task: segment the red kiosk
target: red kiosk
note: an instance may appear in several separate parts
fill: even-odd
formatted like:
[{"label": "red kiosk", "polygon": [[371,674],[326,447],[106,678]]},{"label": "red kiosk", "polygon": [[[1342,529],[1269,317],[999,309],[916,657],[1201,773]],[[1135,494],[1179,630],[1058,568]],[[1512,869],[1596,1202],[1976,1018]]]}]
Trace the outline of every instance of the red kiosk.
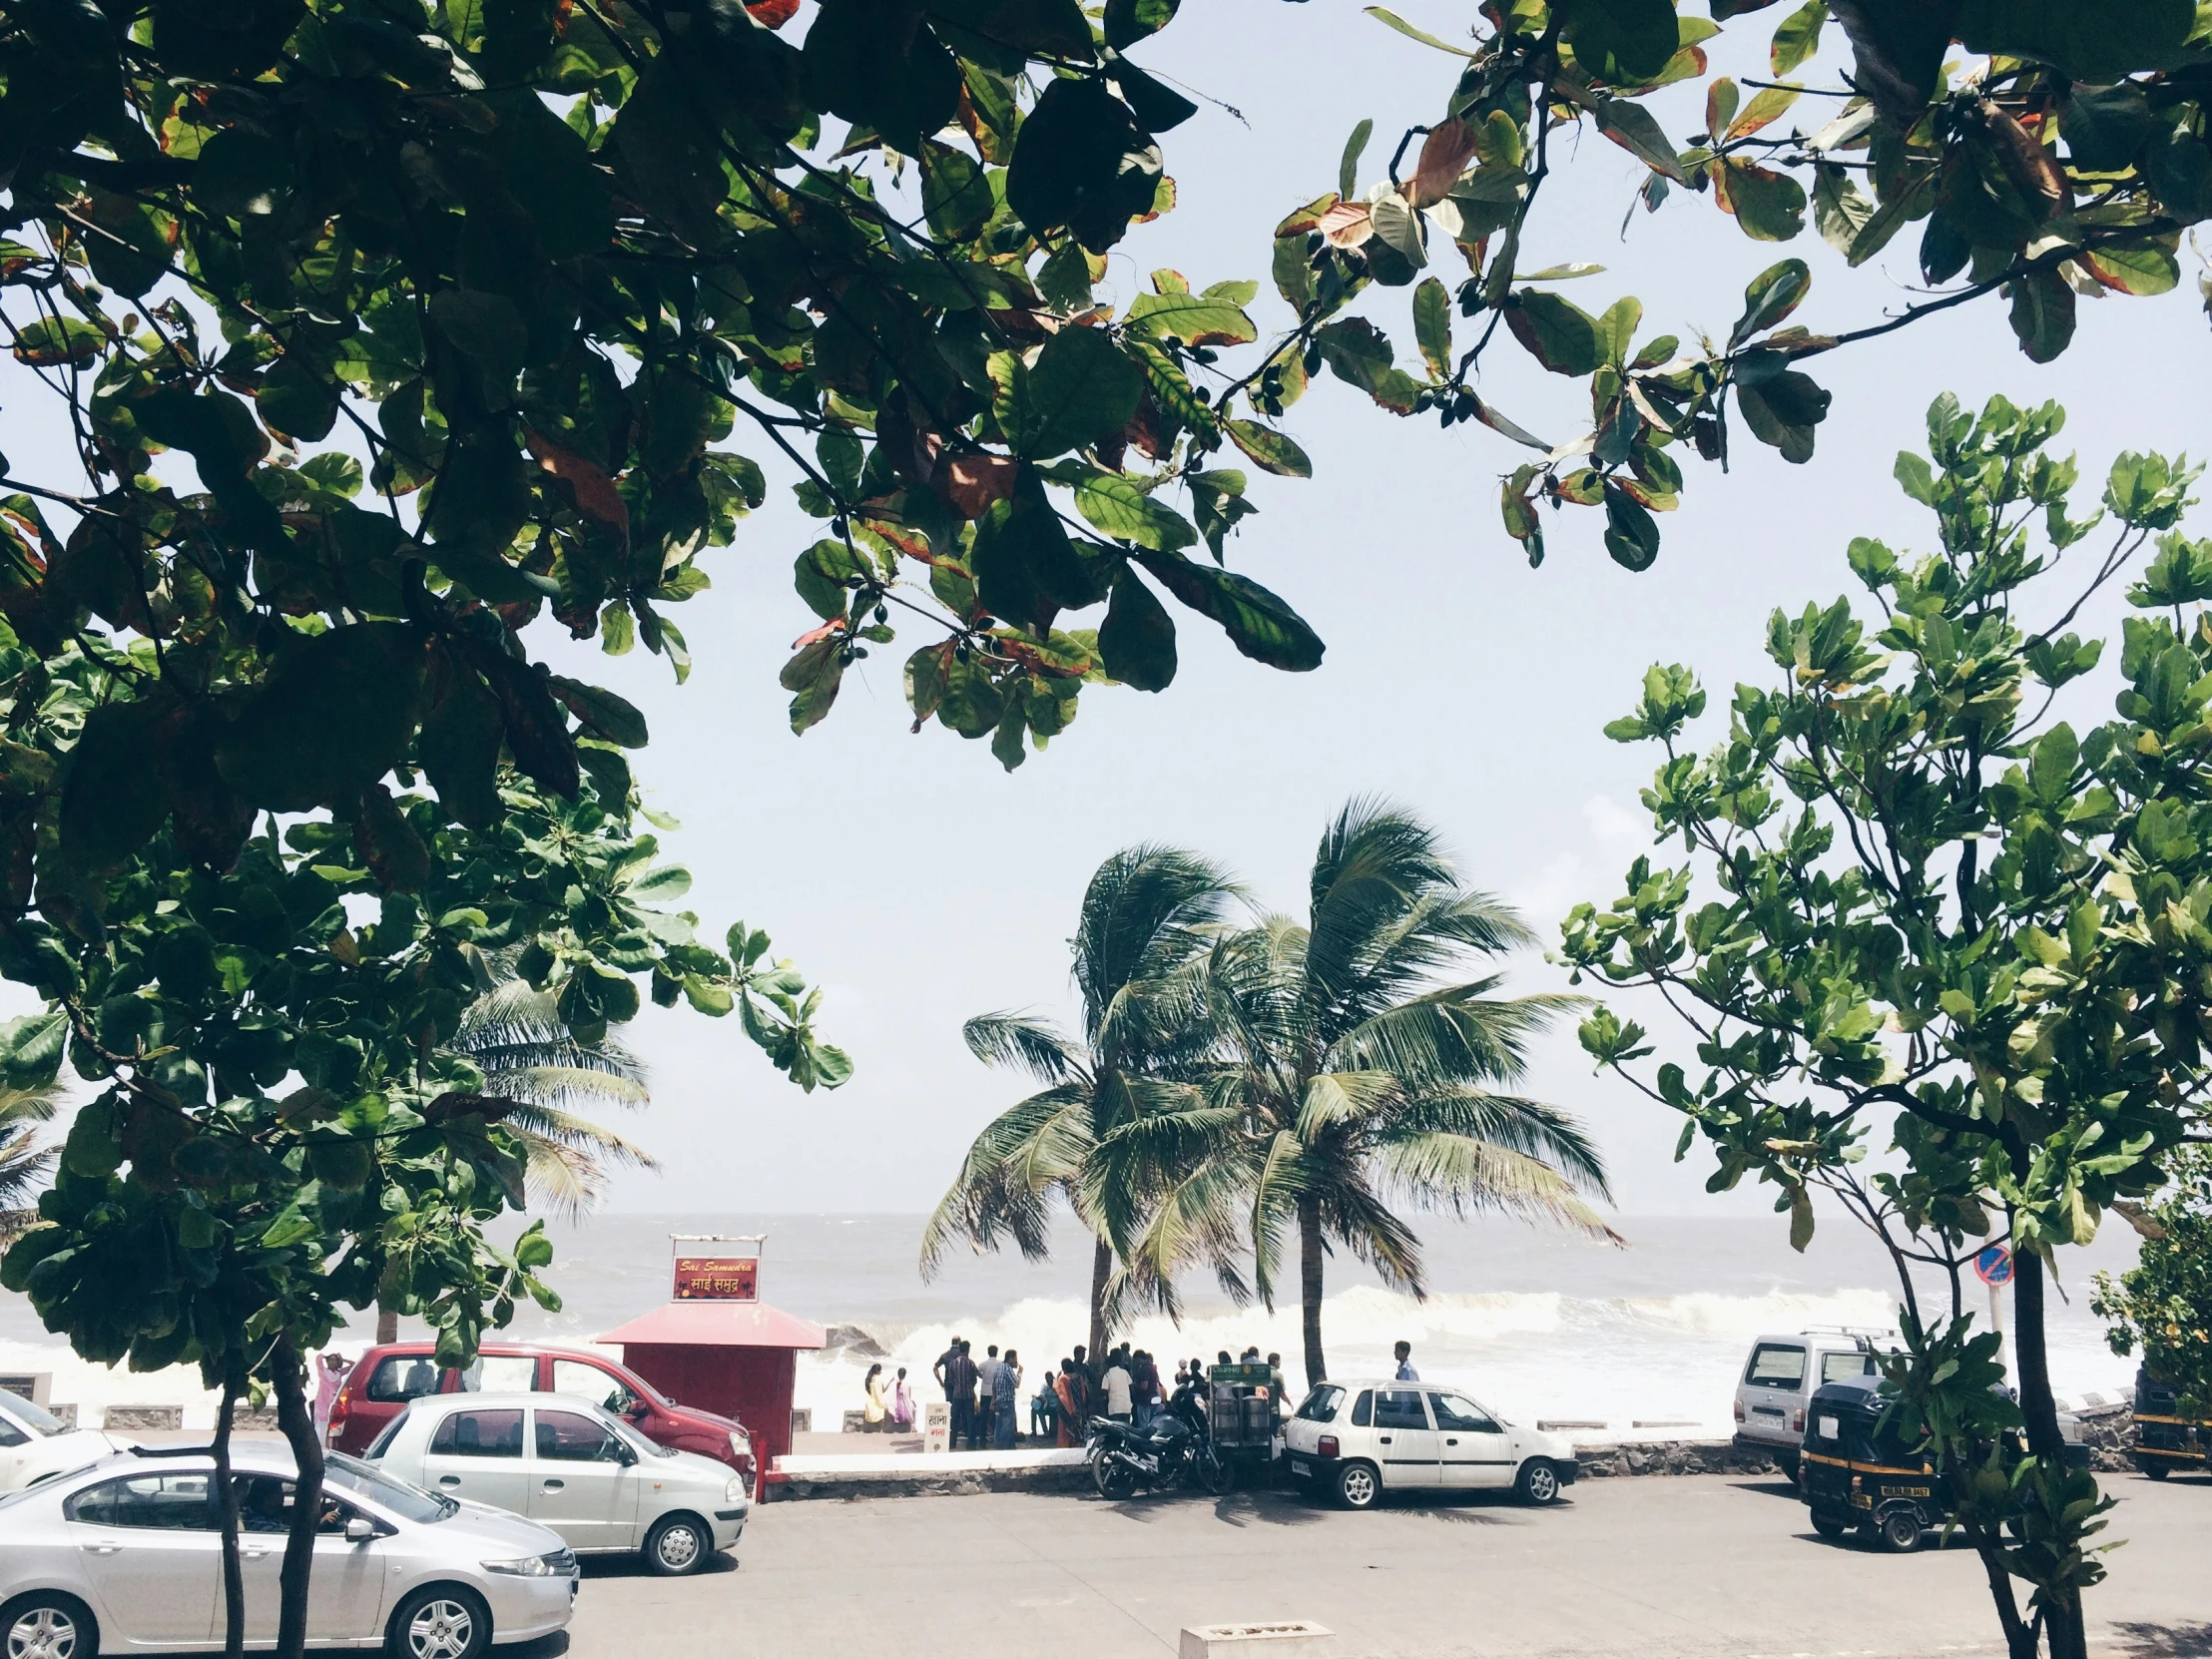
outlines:
[{"label": "red kiosk", "polygon": [[[675,1258],[672,1302],[599,1338],[598,1343],[623,1346],[625,1364],[672,1398],[738,1418],[750,1433],[759,1469],[760,1496],[785,1478],[774,1472],[775,1459],[791,1450],[797,1352],[823,1349],[825,1330],[758,1301],[758,1283],[763,1236],[673,1235]],[[698,1247],[738,1247],[717,1253]]]}]

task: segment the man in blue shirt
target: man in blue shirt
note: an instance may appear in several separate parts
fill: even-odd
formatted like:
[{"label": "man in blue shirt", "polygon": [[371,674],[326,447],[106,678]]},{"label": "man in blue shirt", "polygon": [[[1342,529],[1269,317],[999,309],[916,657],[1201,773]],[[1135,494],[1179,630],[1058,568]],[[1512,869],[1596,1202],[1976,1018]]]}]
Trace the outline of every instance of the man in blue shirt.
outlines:
[{"label": "man in blue shirt", "polygon": [[1419,1382],[1418,1374],[1410,1363],[1410,1343],[1403,1341],[1395,1343],[1394,1353],[1397,1364],[1395,1380],[1402,1382]]}]

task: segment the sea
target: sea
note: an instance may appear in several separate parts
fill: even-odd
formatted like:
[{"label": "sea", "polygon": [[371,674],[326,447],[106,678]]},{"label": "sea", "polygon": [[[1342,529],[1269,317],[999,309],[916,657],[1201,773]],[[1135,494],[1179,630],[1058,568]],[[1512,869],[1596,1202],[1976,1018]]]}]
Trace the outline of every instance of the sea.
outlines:
[{"label": "sea", "polygon": [[[1606,1423],[1608,1436],[1715,1436],[1731,1432],[1733,1387],[1756,1337],[1819,1326],[1893,1329],[1901,1300],[1886,1256],[1864,1231],[1840,1219],[1825,1222],[1804,1254],[1791,1252],[1781,1217],[1620,1217],[1620,1248],[1507,1220],[1427,1218],[1420,1222],[1429,1280],[1424,1300],[1382,1287],[1372,1272],[1340,1253],[1330,1259],[1322,1331],[1333,1376],[1387,1375],[1393,1343],[1408,1341],[1420,1377],[1459,1387],[1510,1420]],[[825,1430],[862,1402],[862,1378],[878,1353],[888,1376],[903,1366],[921,1398],[933,1397],[928,1369],[954,1336],[1018,1352],[1029,1384],[1086,1339],[1090,1243],[1073,1219],[1061,1218],[1047,1261],[955,1250],[927,1280],[918,1269],[921,1215],[597,1214],[576,1225],[550,1224],[557,1254],[548,1275],[564,1301],[557,1314],[526,1306],[513,1323],[514,1335],[581,1345],[668,1300],[678,1235],[761,1235],[761,1300],[832,1330],[833,1347],[799,1359],[796,1401]],[[190,1368],[146,1375],[84,1363],[46,1332],[24,1297],[0,1293],[0,1375],[50,1374],[49,1399],[74,1404],[88,1426],[113,1404],[181,1404],[187,1428],[212,1424],[215,1403]],[[1294,1391],[1304,1376],[1294,1258],[1287,1296],[1273,1308],[1233,1306],[1208,1277],[1186,1284],[1180,1321],[1143,1313],[1116,1333],[1164,1363],[1253,1347],[1282,1355]],[[2088,1305],[2094,1273],[2133,1266],[2136,1235],[2113,1217],[2090,1247],[2062,1251],[2047,1322],[2052,1380],[2060,1395],[2125,1394],[2134,1364],[2112,1354]],[[372,1339],[373,1316],[358,1315],[331,1346],[355,1354]],[[1969,1276],[1965,1305],[1985,1329],[1990,1295]],[[1924,1309],[1948,1310],[1948,1284],[1923,1280]],[[724,1247],[684,1244],[702,1255]]]}]

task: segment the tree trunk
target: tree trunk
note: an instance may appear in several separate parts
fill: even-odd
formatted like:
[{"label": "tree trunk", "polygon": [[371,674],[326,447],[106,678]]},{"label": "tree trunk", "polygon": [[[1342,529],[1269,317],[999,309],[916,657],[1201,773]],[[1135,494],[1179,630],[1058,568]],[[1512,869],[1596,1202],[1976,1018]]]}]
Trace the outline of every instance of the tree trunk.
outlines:
[{"label": "tree trunk", "polygon": [[235,1347],[227,1358],[223,1394],[212,1446],[217,1494],[221,1515],[222,1572],[226,1659],[243,1659],[245,1638],[246,1610],[240,1548],[240,1516],[238,1492],[232,1475],[230,1455],[235,1408],[246,1387],[245,1359]]},{"label": "tree trunk", "polygon": [[377,1316],[375,1343],[379,1346],[387,1346],[398,1341],[398,1316],[396,1312],[380,1309]]},{"label": "tree trunk", "polygon": [[1321,1331],[1321,1312],[1324,1288],[1324,1252],[1319,1199],[1308,1195],[1299,1199],[1298,1210],[1301,1257],[1301,1301],[1307,1386],[1309,1391],[1327,1379]]},{"label": "tree trunk", "polygon": [[298,1351],[287,1338],[278,1342],[274,1359],[275,1386],[279,1426],[296,1459],[296,1483],[280,1577],[280,1608],[276,1653],[279,1659],[303,1659],[307,1632],[308,1592],[321,1507],[324,1461],[305,1393],[304,1364]]},{"label": "tree trunk", "polygon": [[1092,1365],[1103,1372],[1109,1339],[1105,1303],[1107,1285],[1113,1268],[1114,1254],[1111,1243],[1102,1236],[1095,1240],[1089,1307],[1089,1358]]},{"label": "tree trunk", "polygon": [[[2064,1446],[2050,1385],[2045,1345],[2043,1262],[2032,1252],[2014,1251],[2014,1344],[2020,1404],[2025,1421],[2028,1450],[2046,1467],[2064,1469]],[[2045,1607],[2050,1659],[2085,1659],[2084,1616],[2078,1593],[2061,1601],[2054,1597]]]}]

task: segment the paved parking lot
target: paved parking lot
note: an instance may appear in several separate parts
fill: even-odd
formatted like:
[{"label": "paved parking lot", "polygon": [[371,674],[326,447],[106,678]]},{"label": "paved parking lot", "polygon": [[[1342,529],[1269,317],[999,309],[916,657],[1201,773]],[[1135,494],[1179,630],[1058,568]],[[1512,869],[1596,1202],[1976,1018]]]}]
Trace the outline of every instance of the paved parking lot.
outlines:
[{"label": "paved parking lot", "polygon": [[[1584,1482],[1556,1509],[1532,1512],[1501,1499],[1455,1496],[1350,1515],[1272,1492],[1210,1500],[1174,1496],[1111,1504],[1088,1497],[1005,1495],[771,1504],[758,1511],[735,1564],[697,1578],[667,1581],[612,1563],[590,1567],[570,1633],[513,1653],[516,1659],[739,1659],[863,1653],[874,1659],[1148,1659],[1172,1652],[1181,1626],[1244,1619],[1313,1618],[1337,1631],[1342,1659],[1453,1659],[1457,1656],[1581,1655],[1652,1659],[1810,1659],[1996,1654],[2002,1651],[1977,1559],[1962,1547],[1896,1558],[1818,1539],[1787,1485],[1710,1476]],[[2212,1479],[2107,1477],[2121,1501],[2108,1534],[2127,1539],[2091,1602],[2092,1647],[2110,1659],[2212,1657]]]}]

